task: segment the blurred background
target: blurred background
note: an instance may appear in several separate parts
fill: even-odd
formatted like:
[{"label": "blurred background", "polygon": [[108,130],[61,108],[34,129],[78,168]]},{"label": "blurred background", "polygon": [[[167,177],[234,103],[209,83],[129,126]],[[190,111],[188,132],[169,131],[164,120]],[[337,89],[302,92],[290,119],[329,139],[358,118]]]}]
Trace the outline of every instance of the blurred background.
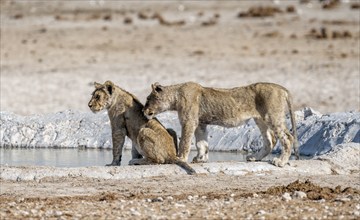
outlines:
[{"label": "blurred background", "polygon": [[270,1],[115,1],[100,0],[64,1],[58,0],[40,1],[0,0],[1,34],[1,87],[0,110],[23,115],[51,113],[68,109],[83,111],[89,111],[87,105],[94,87],[93,82],[111,81],[135,95],[143,102],[151,90],[150,84],[157,82],[166,85],[194,81],[205,86],[231,88],[261,81],[278,83],[286,87],[293,94],[295,109],[310,107],[323,113],[343,111],[360,110],[360,65],[359,61],[360,45],[360,1],[320,1],[316,0]]}]

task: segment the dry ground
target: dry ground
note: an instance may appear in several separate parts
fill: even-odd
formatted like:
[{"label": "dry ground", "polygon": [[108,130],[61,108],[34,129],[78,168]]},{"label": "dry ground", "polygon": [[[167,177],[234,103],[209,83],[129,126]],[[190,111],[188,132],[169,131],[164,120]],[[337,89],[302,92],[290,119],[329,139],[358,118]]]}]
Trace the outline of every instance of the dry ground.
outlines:
[{"label": "dry ground", "polygon": [[[244,176],[233,176],[218,174],[216,175],[180,176],[143,178],[139,180],[132,179],[124,180],[112,180],[77,178],[49,178],[39,181],[1,181],[0,214],[2,219],[46,218],[67,219],[171,219],[272,219],[276,218],[287,219],[359,219],[360,213],[359,175],[303,176],[278,176],[274,175],[256,176],[252,175]],[[295,191],[302,191],[308,195],[304,198],[298,198],[294,196]],[[289,193],[292,199],[287,201],[284,195],[285,191]]]},{"label": "dry ground", "polygon": [[[281,4],[275,4],[271,1],[211,1],[207,2],[187,1],[154,1],[148,2],[112,1],[26,1],[1,0],[1,110],[24,114],[51,113],[68,109],[87,111],[93,81],[103,82],[109,79],[138,96],[143,102],[150,91],[150,84],[157,81],[164,85],[190,81],[197,81],[205,86],[224,87],[237,87],[260,81],[274,82],[285,86],[293,93],[295,108],[311,107],[324,113],[360,109],[359,37],[360,33],[359,19],[359,9],[351,9],[351,3],[343,3],[332,9],[323,9],[317,0],[303,5],[296,1],[277,1]],[[263,10],[248,10],[254,6],[265,6],[276,7]],[[259,14],[268,17],[250,17]]]}]

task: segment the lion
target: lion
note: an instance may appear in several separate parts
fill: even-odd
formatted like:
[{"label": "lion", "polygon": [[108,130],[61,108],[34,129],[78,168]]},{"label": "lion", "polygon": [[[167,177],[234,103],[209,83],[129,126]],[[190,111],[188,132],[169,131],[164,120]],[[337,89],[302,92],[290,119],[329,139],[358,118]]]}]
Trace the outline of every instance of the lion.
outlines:
[{"label": "lion", "polygon": [[[158,83],[152,84],[152,91],[148,97],[144,109],[145,117],[152,118],[157,114],[169,110],[177,111],[180,123],[182,127],[182,136],[179,147],[179,158],[187,162],[190,149],[191,140],[195,132],[197,155],[193,158],[193,162],[207,162],[209,150],[207,136],[207,125],[217,125],[227,127],[235,127],[241,125],[245,121],[253,118],[260,131],[263,138],[263,146],[259,151],[246,157],[248,161],[259,161],[269,154],[278,140],[282,143],[283,149],[279,158],[274,158],[272,162],[275,166],[282,167],[287,164],[291,154],[291,146],[294,145],[295,153],[298,159],[297,139],[295,119],[292,108],[292,99],[288,90],[279,85],[271,83],[257,83],[242,87],[227,89],[203,87],[197,83],[191,82],[167,86],[162,86]],[[285,110],[286,103],[290,114],[293,134],[290,133],[286,126],[285,120],[286,116]]]},{"label": "lion", "polygon": [[171,129],[166,129],[156,118],[152,119],[147,119],[142,112],[143,106],[139,100],[135,96],[113,84],[110,80],[102,84],[94,82],[95,89],[88,104],[89,108],[95,113],[105,109],[107,110],[111,125],[113,146],[113,159],[111,163],[106,166],[115,166],[121,164],[122,151],[126,135],[132,140],[132,160],[129,161],[129,165],[165,164],[176,164],[183,168],[189,174],[195,174],[195,170],[186,163],[177,157],[177,137],[175,131]]}]

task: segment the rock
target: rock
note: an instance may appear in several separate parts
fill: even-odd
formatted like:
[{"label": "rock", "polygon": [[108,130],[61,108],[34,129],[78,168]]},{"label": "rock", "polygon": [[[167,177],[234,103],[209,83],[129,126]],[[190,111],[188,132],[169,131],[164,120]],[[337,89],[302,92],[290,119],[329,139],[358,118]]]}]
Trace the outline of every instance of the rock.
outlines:
[{"label": "rock", "polygon": [[163,202],[164,201],[162,197],[159,197],[152,199],[151,202]]},{"label": "rock", "polygon": [[302,199],[307,197],[306,193],[301,191],[295,191],[293,194],[293,198],[297,198]]},{"label": "rock", "polygon": [[259,215],[263,215],[266,214],[266,211],[264,210],[260,210],[255,214]]},{"label": "rock", "polygon": [[288,194],[287,192],[282,195],[282,200],[286,201],[287,202],[291,200],[292,199],[289,193]]},{"label": "rock", "polygon": [[[97,114],[80,112],[71,110],[65,111],[42,115],[22,116],[7,112],[0,112],[0,147],[66,147],[75,148],[79,147],[94,148],[112,148],[111,134],[111,130],[108,117],[106,112]],[[351,142],[360,143],[360,132],[360,112],[353,112],[335,113],[323,115],[310,108],[304,108],[303,110],[295,112],[300,154],[311,156],[324,154],[333,149],[336,145],[349,143]],[[263,145],[262,138],[258,129],[253,120],[249,120],[241,126],[233,128],[226,128],[218,126],[208,126],[208,135],[210,150],[234,151],[258,151]],[[179,135],[181,132],[181,127],[178,120],[177,114],[170,112],[161,113],[157,118],[167,127],[174,129]],[[126,138],[125,145],[125,149],[131,149],[131,141]],[[281,146],[278,142],[274,149],[276,153],[280,152]],[[291,127],[289,118],[287,118],[288,127]],[[194,143],[191,148],[195,149]]]}]

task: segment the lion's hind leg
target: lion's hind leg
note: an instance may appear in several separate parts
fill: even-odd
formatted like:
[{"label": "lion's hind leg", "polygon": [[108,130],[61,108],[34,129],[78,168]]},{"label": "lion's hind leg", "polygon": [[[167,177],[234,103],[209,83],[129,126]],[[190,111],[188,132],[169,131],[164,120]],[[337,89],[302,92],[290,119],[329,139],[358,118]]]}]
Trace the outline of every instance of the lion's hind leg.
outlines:
[{"label": "lion's hind leg", "polygon": [[208,138],[207,139],[208,134],[206,126],[207,125],[201,124],[196,128],[195,133],[195,134],[197,153],[198,151],[197,156],[194,157],[192,162],[195,163],[201,163],[208,162],[209,153]]},{"label": "lion's hind leg", "polygon": [[260,131],[263,138],[263,147],[257,152],[246,157],[247,161],[260,161],[265,157],[270,154],[273,148],[276,143],[276,139],[274,135],[274,132],[269,128],[271,127],[267,126],[265,122],[261,119],[255,119],[255,121]]},{"label": "lion's hind leg", "polygon": [[[137,140],[140,151],[145,158],[153,164],[161,164],[165,163],[168,152],[162,147],[161,137],[152,129],[150,128],[142,128],[139,133]],[[176,149],[172,149],[175,155],[175,153]]]},{"label": "lion's hind leg", "polygon": [[275,166],[281,167],[285,166],[288,162],[291,155],[291,147],[294,141],[294,139],[286,127],[284,123],[283,125],[276,128],[275,133],[275,137],[276,135],[279,139],[282,145],[282,150],[281,154],[279,158],[274,158],[272,162]]}]

